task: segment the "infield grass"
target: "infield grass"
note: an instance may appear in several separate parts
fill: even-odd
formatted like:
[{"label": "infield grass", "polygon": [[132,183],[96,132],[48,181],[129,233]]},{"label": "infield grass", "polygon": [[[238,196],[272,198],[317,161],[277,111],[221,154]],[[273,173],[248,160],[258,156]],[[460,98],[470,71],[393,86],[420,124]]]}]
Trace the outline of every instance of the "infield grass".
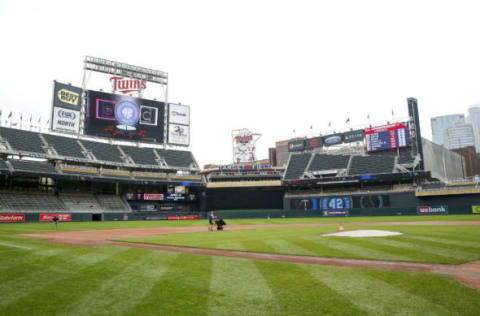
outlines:
[{"label": "infield grass", "polygon": [[[53,230],[50,224],[0,225],[0,315],[477,315],[480,308],[480,293],[459,283],[449,276],[410,272],[355,269],[186,254],[116,246],[84,247],[55,244],[32,238],[16,236],[17,233],[23,233]],[[277,251],[297,251],[302,248],[305,254],[317,252],[317,243],[307,239],[318,235],[319,230],[333,230],[333,227],[314,227],[317,231],[302,230],[310,227],[283,228],[182,234],[169,236],[198,241],[216,248],[228,247]],[[428,258],[434,260],[447,258],[458,260],[478,255],[478,227],[429,227],[428,232],[419,232],[420,226],[398,228],[406,231],[403,240],[387,238],[388,242],[377,243],[386,249],[376,249],[380,254],[387,253],[394,257],[406,256],[410,259],[415,259],[414,253],[402,254],[403,247],[413,239],[433,251]],[[162,225],[205,225],[205,221],[170,223],[163,222],[61,223],[60,230],[150,227]],[[357,256],[370,247],[360,244],[338,243],[329,247],[336,255],[350,251]],[[228,221],[229,224],[261,224],[266,222],[256,220]],[[254,233],[252,238],[230,235],[230,233]],[[455,254],[454,258],[448,255],[449,248]],[[393,246],[396,252],[387,252]],[[416,249],[418,257],[423,250]],[[308,218],[298,222],[311,222]],[[396,221],[405,217],[394,217]]]}]

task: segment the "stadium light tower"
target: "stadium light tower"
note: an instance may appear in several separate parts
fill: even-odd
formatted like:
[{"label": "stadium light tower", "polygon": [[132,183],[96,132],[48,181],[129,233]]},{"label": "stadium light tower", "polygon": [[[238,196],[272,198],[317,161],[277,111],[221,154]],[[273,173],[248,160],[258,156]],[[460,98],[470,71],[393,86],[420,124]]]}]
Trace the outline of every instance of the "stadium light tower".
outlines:
[{"label": "stadium light tower", "polygon": [[251,162],[256,160],[255,151],[255,143],[261,138],[262,134],[258,133],[254,133],[247,129],[239,129],[235,130],[232,130],[232,143],[233,163],[244,163]]}]

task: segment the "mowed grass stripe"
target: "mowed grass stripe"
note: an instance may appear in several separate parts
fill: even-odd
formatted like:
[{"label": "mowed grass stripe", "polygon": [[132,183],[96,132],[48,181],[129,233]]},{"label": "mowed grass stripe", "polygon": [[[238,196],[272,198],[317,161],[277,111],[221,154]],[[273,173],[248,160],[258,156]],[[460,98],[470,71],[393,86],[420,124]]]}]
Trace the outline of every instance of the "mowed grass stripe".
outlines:
[{"label": "mowed grass stripe", "polygon": [[403,239],[403,241],[399,235],[399,237],[377,238],[366,238],[365,240],[373,244],[385,246],[394,249],[404,249],[410,253],[419,257],[423,257],[427,256],[426,261],[430,257],[433,262],[444,263],[459,263],[463,262],[470,257],[469,255],[456,249],[447,249],[434,245],[419,241],[411,241]]},{"label": "mowed grass stripe", "polygon": [[210,287],[211,294],[208,301],[208,315],[271,315],[280,314],[281,310],[275,297],[263,276],[257,268],[253,260],[227,258],[223,257],[213,257],[213,262]]},{"label": "mowed grass stripe", "polygon": [[317,253],[306,248],[302,245],[300,245],[290,242],[290,240],[280,239],[270,239],[264,241],[264,244],[273,249],[275,253],[291,253],[299,255],[314,256],[317,254]]},{"label": "mowed grass stripe", "polygon": [[352,254],[349,252],[343,251],[331,245],[327,242],[321,242],[318,237],[295,237],[288,240],[292,243],[300,247],[307,249],[312,252],[315,256],[336,257],[343,258],[352,257]]},{"label": "mowed grass stripe", "polygon": [[429,241],[450,247],[450,246],[454,246],[455,248],[464,249],[470,252],[480,252],[480,241],[474,242],[462,241],[439,237],[432,237],[420,235],[403,235],[402,238],[418,240],[425,241]]},{"label": "mowed grass stripe", "polygon": [[300,264],[260,261],[254,261],[257,267],[274,294],[281,310],[279,314],[290,315],[328,315],[333,314],[340,315],[368,315],[365,311],[354,305],[343,293],[334,290],[323,283],[312,277],[310,273],[302,268]]},{"label": "mowed grass stripe", "polygon": [[[392,257],[397,256],[402,256],[406,259],[395,259],[393,260],[406,261],[433,262],[440,263],[449,263],[455,261],[446,256],[439,255],[426,252],[416,249],[412,249],[405,245],[387,241],[386,238],[377,237],[363,238],[333,237],[328,238],[334,238],[337,242],[346,244],[347,245],[362,247],[368,250],[381,251],[388,254],[381,259],[386,260],[392,260]],[[371,258],[375,260],[380,258]]]},{"label": "mowed grass stripe", "polygon": [[124,263],[118,266],[119,270],[118,274],[102,283],[100,287],[95,291],[88,292],[72,304],[65,309],[65,314],[88,315],[92,315],[100,313],[106,315],[118,315],[127,311],[134,306],[148,294],[155,283],[165,272],[171,263],[179,255],[175,253],[165,253],[142,249],[137,249],[128,253],[128,257],[124,258]]},{"label": "mowed grass stripe", "polygon": [[[35,306],[34,314],[40,315],[60,313],[66,310],[69,305],[73,303],[88,292],[97,290],[103,282],[117,274],[120,270],[117,266],[117,262],[122,260],[128,251],[135,251],[135,249],[123,249],[117,246],[114,251],[104,259],[90,265],[86,264],[78,269],[69,266],[60,259],[56,262],[51,263],[49,268],[44,271],[46,273],[38,273],[38,279],[22,282],[24,287],[23,292],[17,293],[15,299],[7,304],[2,306],[1,312],[7,315],[28,315],[32,314],[31,306]],[[72,253],[72,257],[64,255],[65,259],[75,257],[75,253]],[[31,277],[35,277],[34,273]]]},{"label": "mowed grass stripe", "polygon": [[[388,282],[374,278],[369,275],[361,273],[361,270],[355,269],[328,267],[321,267],[310,265],[304,265],[303,268],[308,271],[317,280],[324,283],[329,287],[349,298],[350,302],[359,308],[368,312],[369,315],[446,315],[452,311],[427,300],[421,296],[411,294],[395,285],[395,281],[396,273],[385,273],[390,276]],[[416,278],[418,274],[414,273],[410,273],[409,278]]]},{"label": "mowed grass stripe", "polygon": [[325,244],[332,248],[340,250],[348,254],[345,256],[341,256],[344,258],[356,258],[374,260],[382,260],[405,261],[410,261],[413,259],[403,252],[392,252],[389,248],[385,247],[381,248],[371,244],[365,243],[355,243],[354,238],[338,237],[322,237],[317,241],[320,243]]},{"label": "mowed grass stripe", "polygon": [[158,278],[148,294],[134,306],[123,315],[207,315],[209,297],[211,296],[210,284],[212,269],[212,256],[185,254],[178,254],[175,259],[171,262],[165,272]]},{"label": "mowed grass stripe", "polygon": [[[391,284],[407,293],[412,297],[421,297],[435,305],[440,306],[446,311],[437,315],[478,315],[480,310],[480,292],[465,286],[454,280],[452,276],[410,272],[371,270],[361,270],[363,274],[383,282]],[[428,310],[423,310],[423,305],[416,306],[415,314],[422,315],[428,314]]]}]

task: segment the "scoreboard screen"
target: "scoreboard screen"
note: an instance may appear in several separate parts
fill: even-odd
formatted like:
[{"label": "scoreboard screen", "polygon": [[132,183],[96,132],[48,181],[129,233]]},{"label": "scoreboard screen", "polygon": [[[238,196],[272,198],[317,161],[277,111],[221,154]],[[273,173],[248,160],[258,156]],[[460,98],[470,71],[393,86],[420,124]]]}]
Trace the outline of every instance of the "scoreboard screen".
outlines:
[{"label": "scoreboard screen", "polygon": [[365,137],[366,141],[367,151],[375,151],[379,150],[392,149],[409,146],[409,136],[408,125],[405,121],[401,123],[397,123],[375,127],[365,129]]}]

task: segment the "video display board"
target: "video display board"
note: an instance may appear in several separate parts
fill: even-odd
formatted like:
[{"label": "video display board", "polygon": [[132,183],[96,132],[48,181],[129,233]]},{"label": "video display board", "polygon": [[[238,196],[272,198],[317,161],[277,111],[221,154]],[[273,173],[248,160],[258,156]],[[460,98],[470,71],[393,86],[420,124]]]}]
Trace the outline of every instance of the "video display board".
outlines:
[{"label": "video display board", "polygon": [[138,98],[89,90],[87,93],[87,110],[85,124],[85,134],[88,135],[120,139],[162,143],[164,142],[164,118],[165,112],[164,103],[156,101]]},{"label": "video display board", "polygon": [[404,122],[400,123],[397,123],[375,127],[365,129],[365,137],[366,139],[367,151],[375,151],[380,150],[393,149],[401,147],[405,147],[409,146],[409,137],[408,124]]}]

